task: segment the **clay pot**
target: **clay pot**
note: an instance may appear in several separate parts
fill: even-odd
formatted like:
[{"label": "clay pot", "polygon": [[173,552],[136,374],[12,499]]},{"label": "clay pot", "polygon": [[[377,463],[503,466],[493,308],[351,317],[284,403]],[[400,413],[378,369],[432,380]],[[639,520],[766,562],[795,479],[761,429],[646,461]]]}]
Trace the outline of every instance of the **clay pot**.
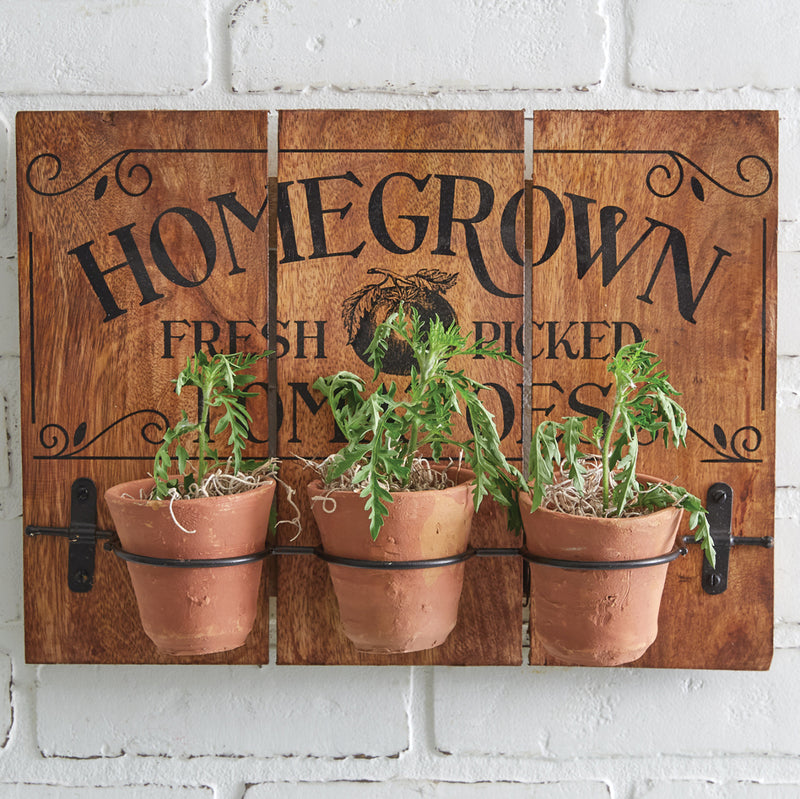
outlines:
[{"label": "clay pot", "polygon": [[[127,563],[144,631],[162,653],[173,655],[197,655],[230,650],[243,645],[255,622],[263,560],[252,563],[211,568],[188,568]],[[204,559],[234,557],[264,551],[275,481],[236,495],[175,501],[171,509],[181,526],[196,533],[187,533],[175,526],[167,500],[150,501],[138,498],[143,489],[146,495],[152,488],[153,480],[145,479],[117,485],[107,490],[105,495],[123,550],[140,555],[173,559]]]},{"label": "clay pot", "polygon": [[[360,560],[389,561],[423,560],[457,555],[466,552],[474,508],[473,499],[472,473],[461,468],[456,486],[440,490],[393,492],[388,514],[376,541],[371,540],[368,514],[364,507],[365,500],[357,492],[343,491],[328,492],[318,479],[307,486],[314,516],[320,531],[323,549],[328,554]],[[399,570],[385,570],[328,564],[345,634],[358,650],[375,653],[402,653],[430,649],[443,643],[456,624],[458,607],[463,584],[464,566],[463,562],[442,567]]]},{"label": "clay pot", "polygon": [[[548,654],[565,663],[576,665],[613,666],[631,662],[642,656],[657,637],[659,611],[668,563],[638,568],[601,570],[567,569],[531,562],[535,635]],[[667,508],[644,516],[629,518],[597,518],[576,516],[540,509],[530,514],[530,495],[520,494],[520,501],[525,537],[525,550],[534,555],[562,560],[597,562],[641,559],[660,556],[672,551],[683,511],[678,508]]]}]

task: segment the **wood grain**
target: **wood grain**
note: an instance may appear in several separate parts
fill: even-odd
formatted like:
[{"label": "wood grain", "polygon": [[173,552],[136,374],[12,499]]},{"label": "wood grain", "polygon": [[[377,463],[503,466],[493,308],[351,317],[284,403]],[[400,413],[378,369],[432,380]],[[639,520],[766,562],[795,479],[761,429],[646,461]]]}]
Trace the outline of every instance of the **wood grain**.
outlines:
[{"label": "wood grain", "polygon": [[[112,529],[102,495],[107,486],[146,475],[167,422],[175,424],[182,406],[191,412],[195,397],[175,398],[171,381],[194,350],[262,350],[266,347],[267,301],[267,216],[259,214],[267,195],[267,115],[260,112],[36,112],[17,116],[17,143],[24,520],[27,525],[66,527],[69,523],[70,487],[78,476],[90,477],[98,486],[100,529]],[[68,543],[64,540],[36,537],[24,541],[26,657],[29,662],[189,662],[160,656],[141,630],[126,568],[97,546],[95,584],[88,594],[70,593],[66,581]],[[266,602],[247,645],[239,650],[190,662],[267,662],[268,652]],[[267,456],[266,365],[261,365],[262,396],[250,403],[255,418],[253,456]]]},{"label": "wood grain", "polygon": [[[338,449],[330,414],[310,387],[317,377],[345,368],[370,379],[372,370],[359,355],[359,340],[384,316],[394,298],[458,320],[461,327],[489,338],[507,339],[514,354],[522,319],[522,269],[504,249],[503,225],[513,250],[521,246],[523,213],[513,198],[524,185],[522,114],[507,112],[421,112],[301,111],[280,114],[278,177],[292,221],[279,212],[277,332],[287,341],[278,363],[278,384],[283,414],[278,440],[285,478],[298,486],[303,518],[302,544],[316,544],[319,540],[302,486],[312,477],[297,458],[318,459]],[[443,646],[421,653],[392,657],[359,654],[338,630],[337,608],[325,567],[309,558],[280,557],[278,580],[278,661],[284,663],[519,663],[521,659],[520,564],[514,559],[472,561],[468,564],[458,626]],[[507,455],[520,459],[521,367],[482,360],[462,364],[475,378],[498,386],[486,400],[503,428]],[[515,546],[496,510],[487,506],[474,525],[473,540],[483,545]],[[403,375],[385,375],[402,383]]]},{"label": "wood grain", "polygon": [[[690,428],[686,449],[665,451],[661,445],[641,448],[641,471],[679,482],[704,499],[711,483],[727,481],[735,491],[733,533],[742,537],[774,534],[776,310],[777,112],[536,112],[534,116],[533,207],[533,422],[579,412],[594,415],[606,405],[606,360],[616,344],[633,340],[634,325],[663,359],[686,409]],[[773,599],[773,550],[745,546],[732,550],[728,591],[713,597],[700,590],[700,548],[693,547],[690,555],[670,566],[660,618],[660,634],[639,665],[678,668],[767,669],[772,655]],[[548,662],[533,638],[530,663]]]}]

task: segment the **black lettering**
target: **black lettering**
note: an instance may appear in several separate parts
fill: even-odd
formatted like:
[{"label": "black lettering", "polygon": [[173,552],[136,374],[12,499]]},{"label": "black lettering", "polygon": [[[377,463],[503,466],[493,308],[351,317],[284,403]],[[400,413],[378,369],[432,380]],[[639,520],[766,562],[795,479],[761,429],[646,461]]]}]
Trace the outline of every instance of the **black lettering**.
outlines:
[{"label": "black lettering", "polygon": [[643,336],[639,328],[634,323],[625,321],[616,321],[613,323],[614,335],[614,352],[615,354],[620,350],[623,345],[623,327],[629,327],[633,335],[633,341],[628,343],[637,343],[643,341]]},{"label": "black lettering", "polygon": [[[218,340],[220,333],[220,328],[219,324],[212,320],[197,320],[193,322],[194,330],[194,348],[195,352],[200,352],[204,344],[207,345],[207,350],[210,355],[215,355],[217,351],[213,344]],[[203,325],[208,325],[211,329],[210,337],[203,337]]]},{"label": "black lettering", "polygon": [[298,436],[297,422],[298,418],[298,396],[309,411],[315,416],[326,403],[324,397],[318,404],[311,394],[308,383],[296,382],[290,382],[289,385],[292,390],[292,435],[288,443],[299,443],[301,440]]},{"label": "black lettering", "polygon": [[238,342],[241,341],[245,342],[249,339],[251,334],[240,335],[237,329],[239,325],[248,325],[255,328],[256,326],[252,320],[228,320],[229,344],[229,352],[234,353],[239,352],[240,348]]},{"label": "black lettering", "polygon": [[559,357],[557,350],[559,346],[563,346],[565,356],[569,359],[573,360],[579,358],[579,352],[574,351],[566,337],[567,337],[571,329],[579,323],[573,321],[569,323],[566,329],[560,337],[556,340],[558,321],[548,321],[548,352],[547,359],[556,359]]},{"label": "black lettering", "polygon": [[108,236],[116,236],[127,260],[105,270],[100,268],[91,250],[94,241],[89,241],[67,252],[77,257],[86,275],[106,314],[103,322],[108,322],[128,311],[119,307],[104,276],[129,266],[142,296],[140,307],[165,296],[155,291],[138,248],[131,233],[135,223],[131,224],[110,232]]},{"label": "black lettering", "polygon": [[517,241],[517,219],[522,199],[524,195],[524,190],[520,190],[511,197],[504,208],[501,217],[501,224],[500,231],[502,244],[505,251],[509,256],[513,262],[520,266],[525,265]]},{"label": "black lettering", "polygon": [[[558,382],[554,380],[546,383],[541,383],[535,382],[531,384],[532,389],[535,388],[547,388],[555,390],[562,394],[565,392]],[[542,412],[548,417],[555,407],[555,403],[554,403],[546,407],[531,407],[531,413]]]},{"label": "black lettering", "polygon": [[316,339],[317,345],[315,359],[325,359],[325,321],[315,321],[316,333],[309,335],[305,335],[305,328],[306,322],[302,320],[296,322],[297,330],[297,346],[295,359],[305,359],[305,339]]},{"label": "black lettering", "polygon": [[605,418],[607,424],[608,414],[603,409],[583,402],[578,398],[578,392],[585,388],[590,387],[599,390],[603,397],[607,397],[611,388],[611,384],[603,386],[593,382],[587,382],[576,387],[570,394],[568,400],[569,408],[579,414],[600,420]]},{"label": "black lettering", "polygon": [[591,359],[606,360],[610,355],[607,353],[601,356],[597,355],[592,355],[592,341],[602,342],[605,338],[605,335],[595,336],[592,335],[592,325],[602,325],[609,329],[610,325],[607,321],[583,321],[583,359]]},{"label": "black lettering", "polygon": [[[454,222],[463,225],[468,255],[475,275],[482,287],[488,292],[499,297],[512,298],[523,295],[507,292],[500,288],[492,281],[483,258],[478,234],[475,225],[489,217],[494,201],[494,190],[488,182],[476,177],[436,174],[441,184],[437,247],[431,253],[435,255],[455,256],[452,246],[452,233]],[[478,208],[473,216],[460,218],[454,217],[456,186],[459,180],[477,185],[479,196]]]},{"label": "black lettering", "polygon": [[650,226],[639,238],[621,260],[617,261],[617,233],[627,220],[627,213],[621,208],[614,206],[606,206],[600,209],[600,245],[596,252],[592,253],[591,239],[589,227],[588,206],[596,201],[581,196],[565,193],[572,203],[575,231],[577,270],[578,279],[582,279],[597,259],[602,256],[602,286],[607,287],[615,276],[653,231],[657,224],[649,220]]},{"label": "black lettering", "polygon": [[258,212],[255,216],[246,209],[236,198],[236,192],[228,193],[209,198],[210,201],[216,203],[233,266],[230,275],[241,273],[247,270],[239,267],[236,257],[225,212],[226,208],[243,224],[252,232],[254,232],[267,206],[268,200],[268,193],[265,198]]},{"label": "black lettering", "polygon": [[276,215],[282,243],[284,256],[279,263],[290,263],[305,260],[298,254],[295,230],[288,188],[294,181],[277,183],[277,204]]},{"label": "black lettering", "polygon": [[354,258],[358,257],[367,242],[363,241],[352,250],[340,252],[328,252],[325,229],[325,214],[339,213],[340,219],[344,219],[352,206],[352,202],[348,202],[345,206],[338,208],[323,208],[320,187],[321,182],[333,180],[346,180],[360,187],[364,186],[352,172],[348,171],[346,174],[306,179],[299,181],[305,188],[309,217],[309,222],[313,246],[313,251],[309,259],[316,259],[348,255]]},{"label": "black lettering", "polygon": [[179,325],[191,326],[188,320],[184,319],[182,320],[162,320],[164,339],[163,337],[164,345],[162,359],[170,359],[174,358],[172,351],[172,340],[182,341],[185,337],[185,334],[175,335],[172,332],[172,325]]},{"label": "black lettering", "polygon": [[644,302],[651,303],[650,295],[667,254],[671,252],[675,277],[679,312],[682,317],[691,323],[695,324],[694,313],[706,290],[723,257],[732,255],[731,253],[715,245],[716,257],[704,280],[696,296],[693,293],[688,252],[685,238],[680,230],[672,226],[653,219],[647,218],[652,228],[659,227],[665,228],[670,231],[646,290],[643,295],[636,297]]},{"label": "black lettering", "polygon": [[[216,257],[216,245],[212,231],[205,219],[196,212],[188,208],[174,207],[162,212],[154,221],[150,235],[150,246],[152,255],[156,265],[164,276],[176,285],[189,288],[199,286],[209,278],[214,268]],[[175,214],[187,221],[198,239],[206,262],[206,272],[199,280],[193,280],[180,273],[165,248],[160,231],[161,221],[169,214]]]},{"label": "black lettering", "polygon": [[[290,341],[284,336],[279,335],[276,329],[275,342],[270,342],[266,326],[263,331],[265,338],[267,338],[269,347],[275,350],[275,355],[276,359],[284,356],[290,351]],[[283,322],[279,320],[276,320],[276,328],[279,326],[285,330],[289,327],[290,323],[289,321]]]},{"label": "black lettering", "polygon": [[563,205],[557,195],[553,191],[543,186],[535,185],[531,188],[541,192],[547,200],[549,209],[549,224],[547,241],[541,257],[531,265],[536,266],[543,264],[551,258],[561,244],[566,228],[566,215]]},{"label": "black lettering", "polygon": [[[501,331],[500,326],[498,323],[490,321],[474,321],[475,331],[474,337],[476,341],[483,339],[488,343],[493,343],[499,340]],[[484,326],[488,326],[491,331],[491,338],[484,333]],[[484,359],[483,355],[479,353],[474,356],[474,359]]]},{"label": "black lettering", "polygon": [[398,218],[411,221],[414,229],[414,239],[411,248],[402,248],[391,236],[387,228],[384,213],[383,196],[386,185],[391,179],[401,177],[406,178],[412,182],[420,193],[424,190],[431,176],[419,179],[406,172],[395,172],[386,176],[377,184],[370,197],[368,209],[368,216],[371,229],[376,239],[386,250],[395,254],[408,254],[414,252],[422,245],[428,228],[429,220],[427,216],[399,215]]}]

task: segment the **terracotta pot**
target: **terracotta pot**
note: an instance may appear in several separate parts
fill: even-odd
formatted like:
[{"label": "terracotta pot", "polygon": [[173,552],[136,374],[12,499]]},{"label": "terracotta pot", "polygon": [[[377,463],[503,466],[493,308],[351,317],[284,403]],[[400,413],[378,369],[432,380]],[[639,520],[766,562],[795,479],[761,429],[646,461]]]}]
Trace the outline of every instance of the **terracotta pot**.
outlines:
[{"label": "terracotta pot", "polygon": [[[472,472],[461,469],[457,486],[441,490],[393,492],[388,514],[376,541],[371,540],[368,514],[364,507],[365,500],[357,492],[341,491],[327,492],[319,479],[307,486],[324,551],[328,554],[360,560],[391,561],[421,560],[457,555],[466,552],[474,509],[473,500]],[[463,584],[464,566],[463,562],[442,567],[385,571],[328,563],[345,634],[358,650],[376,653],[402,653],[429,649],[443,643],[456,624],[458,607]]]},{"label": "terracotta pot", "polygon": [[[657,637],[659,611],[668,563],[639,568],[602,570],[567,569],[531,562],[535,634],[547,653],[565,663],[577,665],[612,666],[631,662],[642,656]],[[660,556],[672,551],[683,511],[677,508],[667,508],[644,516],[629,518],[597,518],[576,516],[540,509],[530,514],[530,495],[520,494],[520,501],[525,537],[525,548],[530,554],[562,560],[601,562],[641,559]]]},{"label": "terracotta pot", "polygon": [[[230,650],[243,645],[255,622],[263,560],[235,566],[188,568],[127,563],[144,630],[162,653],[173,655],[197,655]],[[141,489],[149,493],[154,481],[146,479],[117,485],[107,490],[105,496],[123,549],[134,554],[173,559],[203,559],[231,557],[257,553],[265,548],[270,510],[275,488],[275,481],[243,493],[229,496],[175,501],[171,508],[181,526],[196,533],[186,533],[178,528],[172,518],[167,500],[151,501],[139,499]]]}]

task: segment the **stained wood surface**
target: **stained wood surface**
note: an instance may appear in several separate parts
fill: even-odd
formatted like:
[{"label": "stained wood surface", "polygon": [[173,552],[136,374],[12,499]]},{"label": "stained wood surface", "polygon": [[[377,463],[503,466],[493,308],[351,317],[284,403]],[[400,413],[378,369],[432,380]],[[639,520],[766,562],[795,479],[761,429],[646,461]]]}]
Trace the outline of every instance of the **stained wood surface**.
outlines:
[{"label": "stained wood surface", "polygon": [[[263,351],[268,314],[267,213],[258,214],[267,197],[267,114],[259,112],[86,112],[66,113],[36,112],[17,116],[17,143],[24,517],[25,525],[68,527],[71,483],[80,476],[92,478],[98,489],[99,528],[113,528],[102,495],[107,486],[146,475],[167,423],[175,424],[182,406],[191,414],[198,399],[185,393],[179,402],[170,383],[194,349]],[[125,565],[98,545],[94,586],[89,593],[71,593],[66,585],[68,541],[37,536],[24,541],[26,659],[30,662],[189,662],[160,655],[142,632]],[[194,659],[190,662],[264,663],[268,660],[267,605],[265,600],[247,645],[233,652]],[[260,367],[261,396],[250,403],[255,420],[251,455],[267,457],[266,364]]]},{"label": "stained wood surface", "polygon": [[[294,543],[314,545],[319,541],[303,486],[314,476],[299,459],[320,459],[339,448],[328,408],[319,409],[322,397],[309,388],[317,377],[345,369],[371,379],[372,369],[359,355],[374,328],[399,299],[491,339],[507,340],[514,355],[522,318],[522,266],[508,255],[522,249],[522,207],[517,208],[524,181],[522,113],[512,112],[300,112],[282,112],[279,121],[278,204],[277,333],[286,341],[277,364],[282,421],[278,436],[284,479],[298,486],[304,532]],[[278,579],[278,661],[282,663],[372,663],[511,664],[521,662],[520,564],[517,558],[471,560],[467,565],[458,625],[442,647],[399,657],[359,654],[338,629],[338,611],[325,564],[310,558],[280,557]],[[503,428],[506,455],[521,458],[521,367],[482,359],[461,364],[471,376],[497,387],[485,400]],[[487,506],[473,526],[473,544],[480,546],[515,546],[495,508]],[[406,374],[386,360],[385,379],[402,382]],[[281,517],[289,516],[289,509],[281,502]],[[289,528],[281,528],[284,543],[290,535]]]},{"label": "stained wood surface", "polygon": [[[663,358],[690,416],[687,450],[642,446],[643,470],[683,483],[703,498],[711,483],[724,480],[734,487],[733,535],[773,534],[777,187],[777,115],[773,112],[535,112],[531,201],[532,289],[523,304],[522,211],[515,204],[524,179],[522,116],[511,112],[322,112],[283,113],[271,240],[278,257],[270,283],[267,238],[267,117],[261,112],[44,112],[18,115],[17,136],[24,523],[42,526],[68,526],[70,485],[79,476],[91,477],[99,489],[146,472],[166,423],[176,421],[180,406],[169,383],[194,349],[261,350],[269,344],[279,352],[271,384],[275,414],[268,420],[266,364],[259,374],[260,397],[253,402],[255,457],[269,455],[268,429],[284,462],[282,478],[299,489],[304,531],[295,544],[318,543],[302,485],[312,476],[300,459],[323,457],[339,447],[328,412],[310,387],[316,377],[345,368],[369,378],[370,370],[357,353],[375,321],[398,296],[458,319],[463,328],[497,339],[522,358],[523,305],[530,316],[531,421],[604,408],[608,355],[638,331]],[[459,624],[444,647],[404,657],[361,656],[338,631],[338,614],[325,564],[310,556],[282,556],[278,565],[278,661],[285,663],[520,663],[521,654],[521,564],[515,557],[468,561]],[[98,545],[94,589],[82,595],[67,590],[67,540],[39,537],[24,541],[26,656],[29,662],[185,662],[264,663],[268,660],[266,595],[248,646],[231,653],[193,660],[161,657],[142,632],[125,566]],[[767,669],[772,653],[773,552],[755,547],[733,549],[727,592],[709,597],[700,588],[701,552],[693,546],[690,556],[670,565],[657,642],[638,664],[655,667]],[[506,455],[522,458],[522,369],[479,359],[463,364],[472,376],[495,386],[486,399],[503,430]],[[474,525],[474,546],[515,546],[494,506],[488,505]],[[532,636],[531,664],[548,663]],[[111,520],[100,500],[99,528],[111,530]],[[280,526],[280,543],[289,543],[292,528]],[[281,497],[280,518],[292,515]]]},{"label": "stained wood surface", "polygon": [[[681,483],[705,500],[709,485],[722,480],[734,488],[733,535],[772,536],[774,515],[777,172],[777,112],[535,112],[534,119],[532,282],[533,358],[532,421],[578,413],[594,414],[606,405],[606,361],[615,344],[633,341],[634,326],[662,358],[689,416],[687,449],[665,451],[662,445],[641,448],[641,470]],[[694,545],[689,556],[671,564],[661,612],[659,638],[638,664],[658,667],[768,669],[772,653],[773,605],[773,550],[744,546],[731,550],[728,591],[715,597],[703,593],[700,582],[701,554]],[[530,663],[550,662],[533,638]]]}]

